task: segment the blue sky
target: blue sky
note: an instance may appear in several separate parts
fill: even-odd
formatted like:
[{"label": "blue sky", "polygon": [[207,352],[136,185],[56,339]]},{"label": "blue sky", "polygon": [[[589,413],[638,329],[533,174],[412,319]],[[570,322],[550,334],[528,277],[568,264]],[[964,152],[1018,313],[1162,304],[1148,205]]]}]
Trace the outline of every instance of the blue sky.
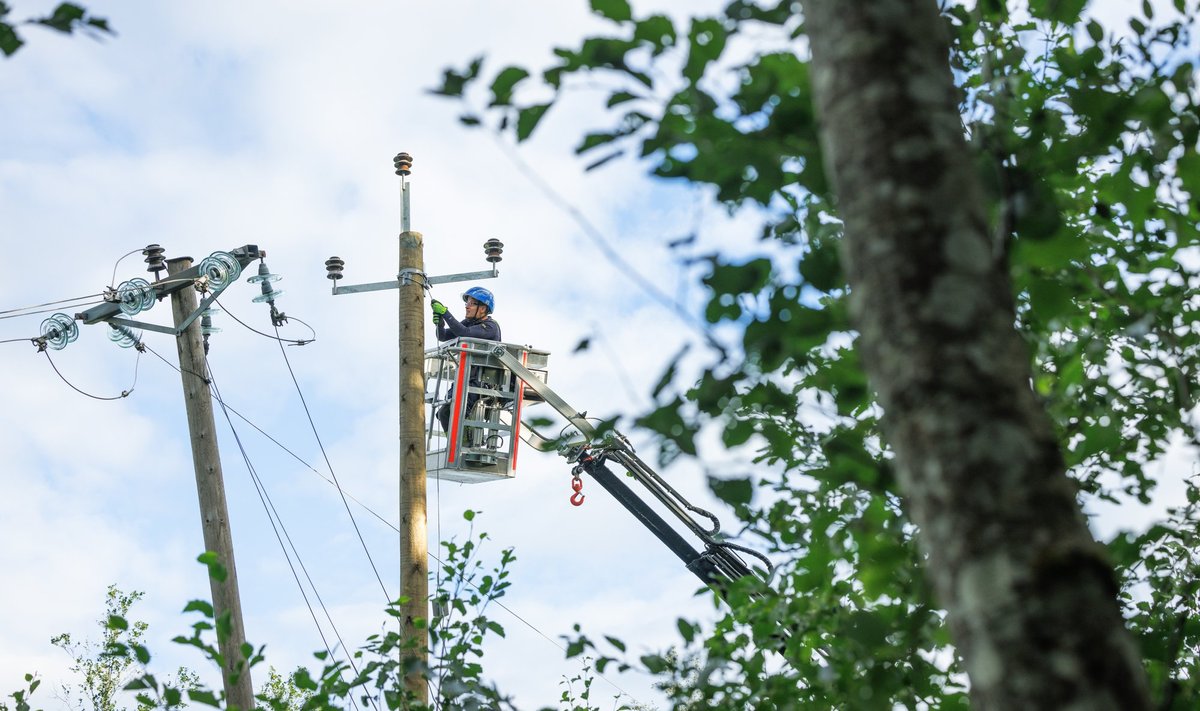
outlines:
[{"label": "blue sky", "polygon": [[[101,291],[121,254],[159,242],[173,258],[257,243],[286,293],[278,306],[316,328],[317,342],[286,351],[339,480],[348,492],[391,521],[396,516],[396,302],[390,293],[332,297],[322,262],[333,253],[346,260],[346,284],[394,277],[400,200],[390,158],[401,149],[414,155],[412,227],[424,233],[429,274],[483,270],[481,243],[494,236],[506,243],[500,278],[490,281],[506,340],[550,351],[550,383],[573,405],[597,416],[638,414],[667,360],[695,335],[611,263],[570,217],[524,176],[495,137],[459,126],[460,106],[427,95],[443,70],[486,52],[493,69],[508,63],[546,64],[552,47],[603,27],[582,1],[397,3],[231,2],[137,3],[117,0],[87,4],[119,33],[101,43],[29,29],[25,49],[0,65],[0,228],[9,258],[0,261],[0,311]],[[197,656],[168,642],[191,622],[177,613],[189,599],[208,596],[204,571],[193,562],[202,545],[179,376],[159,359],[116,348],[95,325],[52,358],[64,376],[83,391],[110,397],[137,384],[129,399],[101,403],[73,392],[28,343],[0,344],[0,438],[6,490],[0,501],[0,566],[7,579],[0,596],[0,692],[16,687],[25,671],[45,678],[40,701],[49,709],[70,660],[48,643],[55,633],[93,634],[108,584],[147,592],[137,615],[150,622],[155,670],[202,666]],[[593,485],[583,508],[570,507],[569,467],[554,456],[525,452],[515,481],[430,487],[430,545],[463,532],[462,510],[483,510],[477,526],[491,534],[493,560],[504,546],[516,547],[514,586],[502,602],[537,629],[495,610],[508,636],[489,647],[487,673],[524,708],[555,704],[563,681],[580,671],[553,642],[578,622],[591,634],[620,636],[636,654],[672,643],[676,616],[713,619],[712,603],[694,596],[698,583],[669,552]],[[664,291],[694,306],[701,293],[664,243],[697,229],[697,252],[753,249],[759,232],[750,216],[732,220],[692,189],[648,181],[641,166],[618,161],[587,175],[571,151],[582,132],[603,122],[584,89],[578,99],[551,111],[537,137],[519,150],[523,162],[598,227],[615,250]],[[333,487],[240,422],[242,438],[345,641],[353,646],[383,625],[383,594]],[[248,636],[280,670],[309,662],[321,644],[227,427],[217,414]],[[324,464],[277,345],[220,316],[210,361],[222,392],[233,407],[320,470]],[[702,449],[702,463],[682,462],[664,472],[676,487],[705,504],[704,467],[747,472],[749,464],[711,445]],[[396,589],[396,534],[357,506],[351,507],[389,591]],[[241,281],[222,296],[223,307],[261,330],[270,328],[265,306],[250,303],[258,288]],[[0,319],[0,340],[36,335],[41,316]],[[656,701],[646,679],[613,675],[611,680],[639,701]],[[637,11],[717,8],[722,3],[636,3]],[[138,253],[119,264],[116,281],[146,275]],[[147,332],[145,343],[173,363],[171,338]],[[461,286],[435,286],[434,297],[456,306]],[[13,16],[34,15],[55,3],[21,1]],[[165,303],[142,315],[160,324],[170,321]],[[636,434],[633,442],[652,459],[653,441]],[[598,680],[599,697],[616,689]],[[572,352],[585,336],[594,347]]]}]

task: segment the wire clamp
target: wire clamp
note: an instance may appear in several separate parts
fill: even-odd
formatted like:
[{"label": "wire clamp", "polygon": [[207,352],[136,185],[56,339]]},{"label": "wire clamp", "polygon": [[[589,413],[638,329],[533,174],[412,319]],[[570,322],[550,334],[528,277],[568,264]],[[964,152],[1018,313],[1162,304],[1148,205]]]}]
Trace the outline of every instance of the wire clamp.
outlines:
[{"label": "wire clamp", "polygon": [[[406,286],[418,283],[425,288],[430,288],[427,276],[424,271],[414,268],[404,268],[398,274],[398,282],[400,286]],[[416,282],[413,278],[419,274],[420,281]]]}]

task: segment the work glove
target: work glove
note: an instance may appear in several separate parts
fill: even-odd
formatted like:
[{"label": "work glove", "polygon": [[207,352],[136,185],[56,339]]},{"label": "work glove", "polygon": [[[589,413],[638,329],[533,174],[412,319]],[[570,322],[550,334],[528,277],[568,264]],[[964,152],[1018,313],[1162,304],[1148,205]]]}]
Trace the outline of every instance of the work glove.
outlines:
[{"label": "work glove", "polygon": [[435,326],[440,325],[441,321],[441,315],[434,313],[432,316],[432,321]]},{"label": "work glove", "polygon": [[431,300],[431,308],[435,316],[439,318],[448,311],[448,308],[440,302],[436,300]]}]

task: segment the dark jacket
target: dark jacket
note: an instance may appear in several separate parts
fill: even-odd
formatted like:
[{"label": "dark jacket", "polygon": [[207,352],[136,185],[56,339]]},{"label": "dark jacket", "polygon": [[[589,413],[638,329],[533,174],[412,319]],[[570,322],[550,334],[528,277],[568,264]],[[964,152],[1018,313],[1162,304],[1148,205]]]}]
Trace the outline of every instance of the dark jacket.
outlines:
[{"label": "dark jacket", "polygon": [[467,337],[485,340],[502,341],[499,324],[490,315],[482,319],[469,318],[460,321],[448,312],[442,315],[441,320],[437,327],[437,337],[439,341],[447,341],[460,337]]}]

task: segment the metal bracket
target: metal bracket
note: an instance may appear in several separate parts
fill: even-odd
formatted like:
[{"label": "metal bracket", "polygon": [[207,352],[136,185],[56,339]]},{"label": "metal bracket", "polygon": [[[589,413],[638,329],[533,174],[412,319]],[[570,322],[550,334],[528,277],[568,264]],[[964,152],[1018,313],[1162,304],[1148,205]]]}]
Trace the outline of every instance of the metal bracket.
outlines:
[{"label": "metal bracket", "polygon": [[332,291],[333,295],[360,293],[398,288],[412,283],[411,278],[412,274],[422,274],[425,286],[471,280],[494,278],[498,276],[498,270],[494,268],[492,270],[436,276],[428,276],[418,270],[412,269],[406,269],[401,272],[396,280],[353,285],[339,286],[335,284]]},{"label": "metal bracket", "polygon": [[195,311],[187,317],[179,327],[168,327],[155,324],[137,321],[122,317],[110,317],[103,320],[107,322],[166,334],[177,337],[185,331],[215,300],[227,287],[214,291],[200,303]]},{"label": "metal bracket", "polygon": [[493,348],[492,354],[529,387],[542,397],[544,401],[550,405],[590,440],[596,436],[596,428],[584,418],[583,414],[571,406],[547,385],[543,382],[503,347]]}]

